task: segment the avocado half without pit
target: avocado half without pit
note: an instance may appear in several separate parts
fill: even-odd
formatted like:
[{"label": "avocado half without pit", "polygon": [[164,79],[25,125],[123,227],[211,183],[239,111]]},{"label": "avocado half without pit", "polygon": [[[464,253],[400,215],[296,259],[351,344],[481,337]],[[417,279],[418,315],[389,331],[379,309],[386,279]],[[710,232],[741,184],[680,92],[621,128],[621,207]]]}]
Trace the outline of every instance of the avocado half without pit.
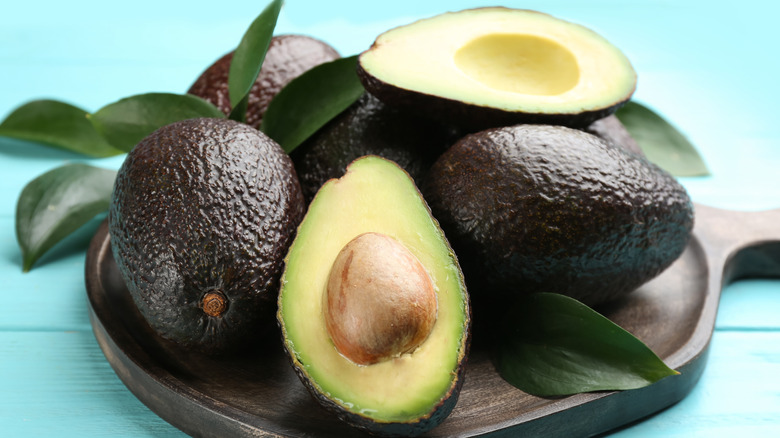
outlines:
[{"label": "avocado half without pit", "polygon": [[344,176],[326,182],[315,196],[288,253],[279,298],[278,319],[287,353],[295,370],[314,398],[349,424],[379,435],[392,436],[412,436],[426,432],[442,422],[454,408],[463,380],[464,365],[470,338],[470,307],[462,273],[454,253],[410,176],[393,162],[376,156],[365,156],[350,163]]},{"label": "avocado half without pit", "polygon": [[379,36],[371,47],[360,55],[358,73],[367,90],[388,104],[440,115],[474,129],[521,123],[543,123],[582,127],[613,112],[632,96],[636,83],[636,73],[625,55],[607,40],[587,28],[539,12],[495,7],[447,13],[392,29]]}]

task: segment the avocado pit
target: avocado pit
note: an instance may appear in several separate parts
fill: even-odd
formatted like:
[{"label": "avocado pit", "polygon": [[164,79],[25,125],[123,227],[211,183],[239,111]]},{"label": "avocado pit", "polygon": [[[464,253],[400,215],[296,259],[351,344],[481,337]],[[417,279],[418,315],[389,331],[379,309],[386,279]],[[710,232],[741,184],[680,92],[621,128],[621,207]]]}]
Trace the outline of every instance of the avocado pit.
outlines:
[{"label": "avocado pit", "polygon": [[343,356],[360,365],[368,365],[384,361],[413,351],[426,340],[434,325],[437,315],[437,300],[432,281],[422,264],[408,249],[394,239],[384,234],[371,232],[359,235],[342,248],[332,266],[326,288],[324,311],[327,330],[336,348]]}]

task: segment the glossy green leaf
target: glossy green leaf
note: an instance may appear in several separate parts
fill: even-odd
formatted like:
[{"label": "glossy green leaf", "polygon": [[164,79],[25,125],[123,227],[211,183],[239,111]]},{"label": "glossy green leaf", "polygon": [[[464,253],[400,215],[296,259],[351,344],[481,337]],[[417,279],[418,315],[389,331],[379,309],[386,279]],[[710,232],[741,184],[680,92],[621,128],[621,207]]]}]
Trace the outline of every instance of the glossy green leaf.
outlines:
[{"label": "glossy green leaf", "polygon": [[293,80],[278,93],[271,102],[262,120],[261,130],[280,144],[285,151],[289,153],[328,122],[355,102],[365,91],[356,74],[357,55],[333,61],[316,66]]},{"label": "glossy green leaf", "polygon": [[87,119],[87,112],[81,108],[62,102],[54,100],[36,100],[27,103],[15,109],[0,125],[0,136],[4,136],[38,143],[94,157],[105,157],[117,155],[124,152],[111,146],[95,129]]},{"label": "glossy green leaf", "polygon": [[74,163],[61,166],[43,174],[28,183],[22,191],[17,203],[16,214],[16,234],[23,258],[23,271],[28,271],[39,258],[57,243],[86,223],[98,214],[107,210],[117,171],[98,168],[83,164]]},{"label": "glossy green leaf", "polygon": [[641,341],[609,320],[578,301],[560,294],[540,293],[523,297],[507,312],[501,326],[501,338],[496,346],[494,358],[496,368],[504,379],[519,389],[537,396],[556,396],[602,390],[623,390],[644,387],[661,379],[679,373],[670,369]]},{"label": "glossy green leaf", "polygon": [[681,133],[670,123],[650,109],[634,101],[630,101],[617,111],[616,115],[636,141],[649,160],[672,174],[676,176],[701,176],[709,174],[709,170],[696,149],[685,136]]},{"label": "glossy green leaf", "polygon": [[203,117],[224,118],[225,116],[216,106],[196,96],[167,93],[149,93],[128,97],[105,106],[88,118],[98,131],[114,146],[128,152],[141,140],[162,126],[181,120]]},{"label": "glossy green leaf", "polygon": [[245,95],[244,98],[239,101],[237,105],[233,107],[228,117],[232,120],[237,121],[241,123],[246,123],[246,113],[248,106],[249,95]]},{"label": "glossy green leaf", "polygon": [[282,5],[282,0],[273,0],[251,24],[243,36],[233,55],[228,76],[228,89],[231,105],[234,109],[229,116],[232,120],[244,121],[246,105],[238,105],[248,95],[258,76],[265,58]]}]

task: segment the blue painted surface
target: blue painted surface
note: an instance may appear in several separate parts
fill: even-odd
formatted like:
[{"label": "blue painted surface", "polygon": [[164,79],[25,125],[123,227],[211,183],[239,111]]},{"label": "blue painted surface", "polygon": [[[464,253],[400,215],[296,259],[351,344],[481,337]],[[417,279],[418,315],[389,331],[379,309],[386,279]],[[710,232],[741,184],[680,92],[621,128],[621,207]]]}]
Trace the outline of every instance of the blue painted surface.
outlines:
[{"label": "blue painted surface", "polygon": [[[591,27],[625,50],[640,74],[636,98],[663,114],[696,144],[713,173],[710,177],[681,179],[695,201],[724,208],[754,210],[780,207],[780,124],[777,45],[780,29],[776,22],[780,6],[777,2],[747,0],[726,7],[711,1],[637,0],[551,1],[508,1],[500,4],[544,11]],[[146,408],[119,382],[99,349],[89,326],[83,280],[84,250],[97,222],[92,222],[54,250],[29,273],[21,274],[21,260],[14,234],[15,201],[24,185],[34,177],[67,161],[81,161],[116,169],[123,157],[95,160],[18,141],[0,139],[0,311],[0,436],[163,437],[182,435]],[[93,110],[120,98],[149,91],[183,92],[208,64],[235,46],[249,23],[264,7],[264,2],[167,2],[140,0],[123,4],[98,1],[68,2],[4,2],[0,7],[0,118],[22,103],[37,98],[56,98]],[[637,424],[614,432],[615,436],[780,436],[780,281],[752,280],[736,283],[724,291],[708,365],[699,384],[684,401]],[[277,31],[306,33],[328,41],[345,56],[366,49],[378,33],[392,26],[443,11],[498,4],[493,2],[400,0],[376,4],[354,1],[287,1]]]}]

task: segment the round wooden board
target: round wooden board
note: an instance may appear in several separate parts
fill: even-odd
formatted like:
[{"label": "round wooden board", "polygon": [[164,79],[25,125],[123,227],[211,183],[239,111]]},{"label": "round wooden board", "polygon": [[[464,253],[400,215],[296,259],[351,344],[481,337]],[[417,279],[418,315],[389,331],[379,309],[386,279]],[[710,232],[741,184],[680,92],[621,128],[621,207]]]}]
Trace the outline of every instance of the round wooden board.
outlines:
[{"label": "round wooden board", "polygon": [[[584,436],[604,432],[637,420],[681,400],[697,382],[706,364],[707,351],[714,324],[722,282],[738,275],[780,275],[780,214],[776,211],[765,213],[737,213],[697,205],[695,234],[683,255],[664,273],[624,299],[598,311],[645,342],[664,362],[682,373],[638,390],[581,394],[559,398],[541,398],[528,395],[500,379],[478,339],[473,343],[458,404],[448,419],[425,436],[515,436],[522,434],[553,436]],[[102,351],[122,381],[145,404],[164,419],[192,436],[308,436],[339,437],[362,436],[362,432],[346,426],[318,405],[298,379],[283,352],[278,333],[272,331],[240,356],[215,358],[184,351],[156,336],[142,319],[131,300],[112,257],[105,221],[94,237],[87,255],[86,281],[92,327]]]}]

